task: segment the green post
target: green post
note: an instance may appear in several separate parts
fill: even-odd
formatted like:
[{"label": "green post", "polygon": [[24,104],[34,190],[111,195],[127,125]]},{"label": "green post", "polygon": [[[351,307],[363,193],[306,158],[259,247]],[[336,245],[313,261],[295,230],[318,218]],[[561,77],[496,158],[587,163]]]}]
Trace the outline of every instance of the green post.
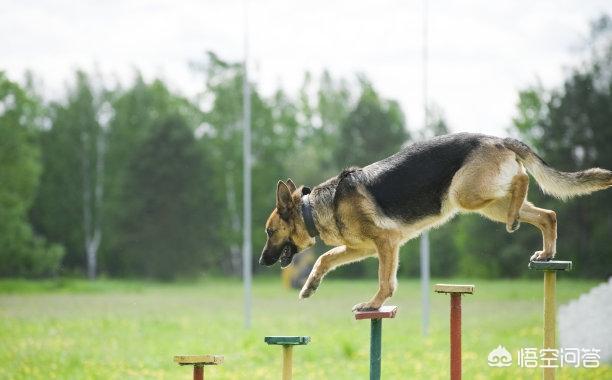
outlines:
[{"label": "green post", "polygon": [[380,380],[381,376],[381,362],[382,356],[381,352],[382,330],[382,318],[394,318],[397,311],[397,306],[382,306],[380,309],[364,311],[355,311],[354,314],[355,319],[359,320],[364,319],[371,319],[370,352],[370,380]]},{"label": "green post", "polygon": [[382,324],[382,319],[371,319],[371,331],[370,354],[370,380],[380,380],[381,374],[381,346]]}]

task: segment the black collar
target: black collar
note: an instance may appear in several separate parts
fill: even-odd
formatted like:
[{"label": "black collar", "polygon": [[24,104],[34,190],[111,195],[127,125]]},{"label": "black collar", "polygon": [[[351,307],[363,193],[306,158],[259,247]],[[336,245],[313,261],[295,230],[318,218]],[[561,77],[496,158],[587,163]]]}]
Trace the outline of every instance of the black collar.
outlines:
[{"label": "black collar", "polygon": [[312,211],[312,206],[309,199],[309,194],[307,194],[302,196],[301,209],[302,214],[308,233],[311,237],[315,237],[319,236],[319,232],[316,227]]}]

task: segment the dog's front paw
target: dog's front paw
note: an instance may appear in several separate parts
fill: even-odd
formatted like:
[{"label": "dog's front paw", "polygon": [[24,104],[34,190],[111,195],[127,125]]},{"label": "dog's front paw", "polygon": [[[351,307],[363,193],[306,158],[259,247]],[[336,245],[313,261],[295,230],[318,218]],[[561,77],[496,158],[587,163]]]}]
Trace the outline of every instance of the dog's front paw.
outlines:
[{"label": "dog's front paw", "polygon": [[370,301],[371,302],[360,303],[353,306],[352,310],[353,312],[362,311],[370,311],[377,310],[380,308],[381,304],[377,304]]},{"label": "dog's front paw", "polygon": [[302,288],[299,294],[299,299],[305,299],[310,297],[314,292],[315,291],[309,288]]},{"label": "dog's front paw", "polygon": [[300,299],[304,299],[309,297],[313,294],[314,294],[317,289],[319,285],[320,281],[316,280],[318,281],[307,281],[304,285],[300,292],[299,297]]},{"label": "dog's front paw", "polygon": [[512,233],[519,229],[520,225],[520,220],[519,222],[518,218],[510,222],[506,225],[507,232]]},{"label": "dog's front paw", "polygon": [[537,251],[531,256],[530,261],[548,261],[554,258],[554,254],[550,252],[542,251]]}]

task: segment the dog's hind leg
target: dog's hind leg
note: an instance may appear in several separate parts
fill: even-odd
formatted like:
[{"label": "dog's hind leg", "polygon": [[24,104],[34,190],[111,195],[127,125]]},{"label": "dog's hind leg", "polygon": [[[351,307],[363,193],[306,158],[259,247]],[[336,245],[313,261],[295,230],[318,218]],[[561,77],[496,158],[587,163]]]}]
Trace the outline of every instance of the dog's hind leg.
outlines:
[{"label": "dog's hind leg", "polygon": [[557,220],[555,211],[539,208],[528,202],[525,202],[521,208],[519,215],[519,219],[525,221],[538,227],[542,231],[543,239],[543,250],[535,252],[532,256],[530,260],[548,260],[553,258],[556,254],[557,226]]},{"label": "dog's hind leg", "polygon": [[342,265],[361,260],[374,254],[374,249],[360,249],[350,248],[343,245],[334,248],[321,255],[317,260],[309,276],[301,290],[299,296],[300,299],[308,298],[315,292],[324,276],[330,271]]},{"label": "dog's hind leg", "polygon": [[[519,210],[519,221],[523,221],[533,225],[541,230],[543,238],[543,251],[537,251],[531,256],[531,260],[547,260],[553,258],[556,253],[557,225],[556,214],[554,211],[536,207],[532,203],[525,201],[521,206]],[[501,222],[506,222],[510,207],[513,199],[509,197],[497,200],[477,211],[490,219]]]},{"label": "dog's hind leg", "polygon": [[458,172],[453,181],[450,192],[453,202],[461,209],[467,211],[475,211],[484,210],[490,207],[490,212],[495,214],[494,220],[504,222],[508,232],[514,232],[519,228],[520,224],[519,212],[526,199],[528,189],[529,179],[522,164],[516,160],[513,153],[502,153],[494,149],[487,149],[467,164]]},{"label": "dog's hind leg", "polygon": [[353,311],[362,311],[379,309],[387,299],[393,295],[397,285],[396,273],[397,273],[399,258],[399,245],[385,240],[376,243],[379,259],[379,288],[375,296],[368,302],[358,304],[353,307]]},{"label": "dog's hind leg", "polygon": [[510,200],[507,213],[506,228],[509,233],[516,231],[520,226],[519,212],[526,200],[528,189],[529,178],[523,169],[521,173],[516,175],[512,178],[510,194]]}]

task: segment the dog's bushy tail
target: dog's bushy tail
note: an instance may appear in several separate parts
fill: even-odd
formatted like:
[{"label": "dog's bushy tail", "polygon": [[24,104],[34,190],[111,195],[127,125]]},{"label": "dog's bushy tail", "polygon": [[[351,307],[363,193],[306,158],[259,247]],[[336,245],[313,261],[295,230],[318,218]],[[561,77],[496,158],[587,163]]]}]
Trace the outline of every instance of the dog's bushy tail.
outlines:
[{"label": "dog's bushy tail", "polygon": [[507,138],[502,141],[506,147],[516,153],[519,159],[523,164],[527,170],[535,179],[544,192],[553,196],[564,200],[576,196],[588,194],[596,191],[612,187],[612,171],[599,168],[593,168],[576,172],[565,172],[559,171],[551,167],[529,147],[525,144],[515,139]]}]

